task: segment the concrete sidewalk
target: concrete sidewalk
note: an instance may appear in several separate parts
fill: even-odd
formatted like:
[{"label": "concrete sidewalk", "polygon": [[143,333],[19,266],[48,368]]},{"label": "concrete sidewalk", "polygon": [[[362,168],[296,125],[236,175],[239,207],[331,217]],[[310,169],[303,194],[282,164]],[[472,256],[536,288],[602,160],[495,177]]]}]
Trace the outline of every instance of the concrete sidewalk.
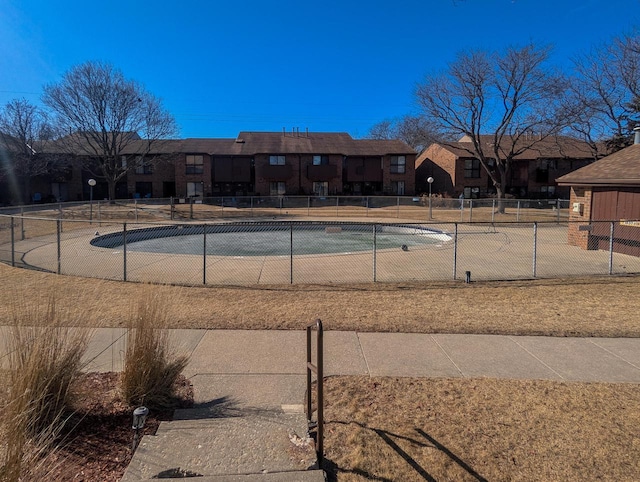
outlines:
[{"label": "concrete sidewalk", "polygon": [[[321,482],[325,475],[318,469],[312,442],[306,437],[307,425],[304,410],[306,355],[306,334],[302,331],[172,330],[170,336],[178,351],[191,355],[185,374],[194,385],[195,407],[177,411],[173,422],[162,422],[155,436],[144,436],[126,472],[122,482],[139,482],[190,474],[204,480]],[[351,375],[415,377],[483,377],[569,381],[640,383],[640,339],[560,338],[522,336],[329,332],[324,333],[325,375]],[[124,349],[124,329],[95,329],[86,358],[89,371],[121,371]],[[6,336],[7,327],[0,327],[0,351]]]},{"label": "concrete sidewalk", "polygon": [[[520,336],[429,334],[369,333],[326,331],[324,338],[325,375],[350,375],[424,377],[487,377],[521,379],[542,379],[564,381],[640,382],[640,338],[571,338]],[[303,331],[185,330],[171,330],[171,336],[178,350],[190,354],[191,358],[185,374],[193,379],[196,389],[208,378],[219,378],[230,375],[304,375],[306,365],[306,339]],[[87,369],[96,371],[116,371],[121,370],[124,330],[103,328],[95,331],[87,357],[93,360]]]}]

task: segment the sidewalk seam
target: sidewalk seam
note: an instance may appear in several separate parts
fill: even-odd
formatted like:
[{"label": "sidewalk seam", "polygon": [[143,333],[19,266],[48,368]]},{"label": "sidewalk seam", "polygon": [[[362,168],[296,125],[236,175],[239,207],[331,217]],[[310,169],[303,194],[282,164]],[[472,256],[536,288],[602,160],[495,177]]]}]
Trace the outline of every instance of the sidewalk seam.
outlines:
[{"label": "sidewalk seam", "polygon": [[434,337],[433,334],[429,335],[431,339],[445,356],[452,364],[456,369],[459,373],[462,378],[466,378],[466,376],[460,368],[451,357]]},{"label": "sidewalk seam", "polygon": [[557,375],[561,380],[566,381],[565,377],[563,377],[560,373],[555,370],[534,354],[525,347],[516,341],[513,336],[508,336],[509,339],[515,344],[544,366]]},{"label": "sidewalk seam", "polygon": [[600,345],[591,339],[589,339],[589,343],[590,342],[599,348],[619,359],[633,367],[640,370],[640,367],[629,361],[624,358],[623,357]]}]

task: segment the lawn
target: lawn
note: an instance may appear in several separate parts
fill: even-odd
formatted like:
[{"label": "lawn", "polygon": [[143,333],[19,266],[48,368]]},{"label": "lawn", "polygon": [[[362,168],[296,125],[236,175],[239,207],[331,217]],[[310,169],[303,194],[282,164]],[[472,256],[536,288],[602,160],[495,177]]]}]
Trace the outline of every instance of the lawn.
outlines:
[{"label": "lawn", "polygon": [[[640,277],[626,276],[476,283],[448,282],[339,285],[282,285],[243,287],[187,287],[160,285],[153,288],[171,299],[179,300],[180,308],[170,322],[170,328],[239,329],[301,329],[316,318],[322,318],[326,330],[349,330],[368,332],[467,333],[521,335],[627,337],[640,337],[640,313],[636,296],[640,288]],[[0,293],[0,324],[12,324],[11,303],[16,297],[28,293],[32,303],[45,303],[55,293],[56,304],[67,314],[80,309],[83,314],[82,325],[94,327],[116,327],[126,325],[129,310],[149,285],[62,276],[15,268],[0,263],[0,278],[7,281]]]},{"label": "lawn", "polygon": [[[346,377],[331,377],[326,380],[325,466],[332,480],[499,480],[640,480],[640,385],[484,379],[429,379]],[[639,337],[640,321],[637,299],[640,277],[597,277],[568,279],[470,283],[415,283],[192,288],[160,285],[152,288],[180,305],[170,323],[171,328],[244,329],[300,329],[319,316],[327,330],[340,330],[439,333],[487,333],[519,335]],[[12,300],[27,295],[33,304],[46,303],[53,293],[58,307],[68,313],[77,310],[85,314],[80,324],[92,327],[125,326],[137,299],[149,289],[148,285],[69,277],[13,268],[0,264],[0,276],[7,282],[0,294],[0,324],[12,324]]]}]

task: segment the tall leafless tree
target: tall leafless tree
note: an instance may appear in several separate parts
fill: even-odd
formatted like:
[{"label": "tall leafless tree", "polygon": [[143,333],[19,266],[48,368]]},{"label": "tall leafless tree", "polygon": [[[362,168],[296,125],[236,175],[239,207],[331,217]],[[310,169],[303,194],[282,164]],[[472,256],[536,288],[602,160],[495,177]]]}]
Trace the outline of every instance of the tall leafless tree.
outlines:
[{"label": "tall leafless tree", "polygon": [[367,137],[373,139],[399,139],[405,142],[419,153],[425,149],[439,137],[436,133],[434,125],[426,118],[422,116],[410,115],[406,115],[398,120],[385,120],[378,123],[371,127]]},{"label": "tall leafless tree", "polygon": [[50,173],[53,168],[52,157],[43,152],[46,142],[50,141],[53,134],[51,125],[45,112],[25,99],[14,99],[7,103],[0,111],[0,142],[4,153],[0,169],[12,192],[11,197],[16,200],[28,203],[31,199],[30,182],[33,177]]},{"label": "tall leafless tree", "polygon": [[564,77],[546,66],[550,49],[528,45],[521,48],[508,48],[502,53],[489,53],[482,51],[473,51],[460,54],[444,73],[429,76],[416,89],[417,101],[426,117],[430,118],[444,138],[441,142],[447,144],[447,139],[455,138],[467,141],[456,145],[478,160],[491,179],[499,200],[498,209],[504,211],[503,201],[510,179],[510,172],[515,158],[561,132],[568,122],[568,115],[562,98],[567,84]]},{"label": "tall leafless tree", "polygon": [[574,58],[575,73],[570,85],[571,100],[576,116],[571,125],[571,130],[590,144],[597,157],[613,152],[631,143],[631,131],[640,121],[640,37],[636,34],[627,34],[614,39],[609,43],[594,48],[588,53]]},{"label": "tall leafless tree", "polygon": [[60,141],[70,153],[77,155],[85,169],[95,177],[104,179],[108,185],[109,200],[115,199],[117,182],[143,165],[154,162],[161,143],[176,134],[177,130],[174,118],[163,106],[160,100],[145,90],[143,86],[134,81],[126,79],[121,71],[109,64],[97,62],[87,62],[69,70],[60,82],[45,87],[43,101],[57,115],[62,129],[68,133]]}]

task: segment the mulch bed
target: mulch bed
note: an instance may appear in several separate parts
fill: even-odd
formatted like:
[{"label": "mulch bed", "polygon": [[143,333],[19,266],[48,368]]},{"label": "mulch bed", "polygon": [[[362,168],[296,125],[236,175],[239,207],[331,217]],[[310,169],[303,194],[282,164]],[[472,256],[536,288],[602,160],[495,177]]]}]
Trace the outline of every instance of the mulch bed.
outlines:
[{"label": "mulch bed", "polygon": [[[131,447],[133,442],[132,417],[133,407],[122,401],[118,394],[118,373],[89,373],[82,376],[77,386],[77,397],[74,408],[75,412],[67,424],[67,431],[63,436],[62,446],[52,455],[52,460],[46,464],[52,469],[47,475],[48,480],[65,481],[120,481],[133,455]],[[165,410],[151,410],[143,431],[145,435],[154,435],[161,421],[172,420],[173,408]],[[190,382],[182,376],[178,383],[175,408],[187,408],[193,404],[193,391]]]}]

